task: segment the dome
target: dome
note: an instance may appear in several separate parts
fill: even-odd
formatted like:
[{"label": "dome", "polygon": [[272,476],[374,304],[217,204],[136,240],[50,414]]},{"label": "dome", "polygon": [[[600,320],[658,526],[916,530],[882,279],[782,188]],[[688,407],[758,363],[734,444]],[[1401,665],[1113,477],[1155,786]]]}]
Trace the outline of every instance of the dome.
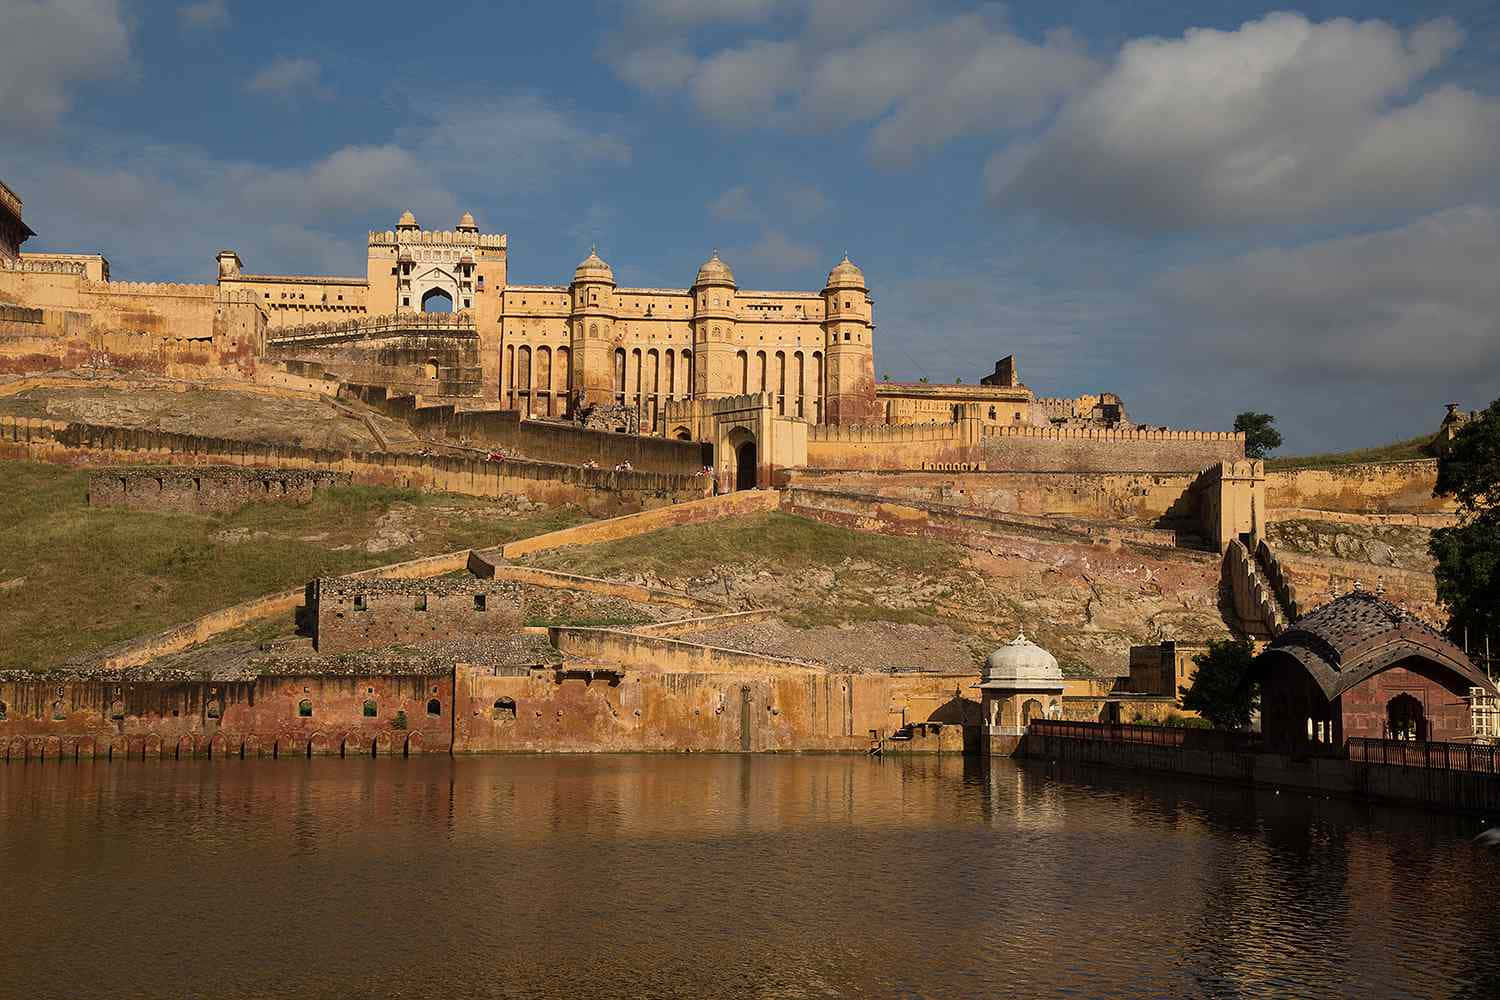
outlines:
[{"label": "dome", "polygon": [[413,214],[410,210],[405,210],[401,215],[397,222],[397,228],[417,228],[417,222]]},{"label": "dome", "polygon": [[605,282],[613,285],[615,281],[612,269],[597,253],[597,249],[593,248],[590,253],[577,267],[573,279],[574,283],[590,281],[595,282]]},{"label": "dome", "polygon": [[477,225],[472,214],[466,211],[462,215],[455,229],[461,231],[473,231],[477,230]]},{"label": "dome", "polygon": [[1023,689],[1061,689],[1063,682],[1063,676],[1056,660],[1049,652],[1027,639],[1022,632],[1016,638],[1002,645],[990,654],[982,671],[982,682],[989,686]]},{"label": "dome", "polygon": [[829,272],[826,288],[831,289],[849,288],[862,290],[866,288],[864,275],[860,269],[850,261],[846,253],[839,263]]},{"label": "dome", "polygon": [[699,268],[693,287],[713,284],[735,286],[735,279],[732,271],[729,267],[720,257],[716,248],[710,258]]}]

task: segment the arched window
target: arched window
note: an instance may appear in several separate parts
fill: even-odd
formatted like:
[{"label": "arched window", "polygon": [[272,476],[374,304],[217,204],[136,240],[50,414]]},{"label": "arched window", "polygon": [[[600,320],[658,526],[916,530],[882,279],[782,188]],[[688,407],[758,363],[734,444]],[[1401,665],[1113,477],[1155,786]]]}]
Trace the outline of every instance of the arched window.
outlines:
[{"label": "arched window", "polygon": [[216,720],[221,718],[222,710],[220,704],[217,700],[210,700],[205,707],[205,714],[208,719]]},{"label": "arched window", "polygon": [[125,707],[122,701],[116,700],[111,704],[109,716],[112,721],[119,721],[125,719]]},{"label": "arched window", "polygon": [[438,698],[433,698],[427,702],[426,711],[429,716],[441,716],[441,704]]},{"label": "arched window", "polygon": [[748,355],[746,351],[740,351],[736,353],[739,371],[740,394],[746,394],[749,392],[749,376]]},{"label": "arched window", "polygon": [[313,707],[311,701],[307,699],[302,699],[298,705],[298,716],[302,718],[310,718],[313,714]]},{"label": "arched window", "polygon": [[449,293],[441,289],[434,288],[423,294],[421,301],[423,313],[453,313],[453,298]]},{"label": "arched window", "polygon": [[376,717],[378,713],[378,709],[377,702],[373,699],[366,699],[363,703],[363,717],[370,718]]},{"label": "arched window", "polygon": [[0,720],[3,720],[7,718],[7,707],[6,702],[0,701]]},{"label": "arched window", "polygon": [[62,720],[66,718],[66,709],[63,701],[60,699],[52,702],[52,720]]},{"label": "arched window", "polygon": [[492,710],[492,717],[497,720],[510,721],[516,719],[516,706],[513,699],[506,697],[501,697],[494,702]]}]

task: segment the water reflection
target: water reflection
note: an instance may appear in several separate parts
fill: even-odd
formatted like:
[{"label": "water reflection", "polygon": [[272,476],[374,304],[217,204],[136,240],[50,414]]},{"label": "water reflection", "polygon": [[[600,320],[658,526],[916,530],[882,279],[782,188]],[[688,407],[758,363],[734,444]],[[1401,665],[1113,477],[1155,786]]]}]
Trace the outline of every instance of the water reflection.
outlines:
[{"label": "water reflection", "polygon": [[0,944],[4,996],[232,997],[803,996],[1499,996],[1500,983],[1492,961],[1500,930],[1492,898],[1500,859],[1469,844],[1479,822],[1113,772],[1013,766],[954,758],[754,757],[690,755],[9,765],[0,769],[0,862],[10,919]]}]

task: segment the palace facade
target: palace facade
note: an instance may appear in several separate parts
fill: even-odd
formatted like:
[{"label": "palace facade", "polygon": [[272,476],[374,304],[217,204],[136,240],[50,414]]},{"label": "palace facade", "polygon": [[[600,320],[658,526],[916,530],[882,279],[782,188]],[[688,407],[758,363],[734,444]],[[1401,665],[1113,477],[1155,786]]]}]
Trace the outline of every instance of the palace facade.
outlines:
[{"label": "palace facade", "polygon": [[252,293],[268,312],[271,330],[390,314],[455,311],[471,315],[478,338],[484,397],[534,416],[569,416],[595,406],[622,406],[639,412],[641,430],[654,430],[668,402],[760,392],[773,395],[776,414],[817,424],[882,421],[874,374],[872,301],[862,272],[846,257],[833,267],[819,292],[741,290],[728,263],[713,253],[685,288],[619,287],[609,264],[593,251],[580,263],[568,284],[509,284],[506,234],[483,234],[467,212],[452,230],[425,231],[407,211],[392,230],[369,232],[365,278],[247,273],[235,250],[218,253],[219,287]]}]

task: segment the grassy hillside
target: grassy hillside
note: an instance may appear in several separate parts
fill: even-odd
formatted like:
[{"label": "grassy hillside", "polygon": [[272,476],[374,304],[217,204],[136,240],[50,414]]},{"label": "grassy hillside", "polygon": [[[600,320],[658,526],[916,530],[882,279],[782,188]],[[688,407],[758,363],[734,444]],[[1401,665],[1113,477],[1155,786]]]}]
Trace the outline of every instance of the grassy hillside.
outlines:
[{"label": "grassy hillside", "polygon": [[0,519],[6,526],[6,543],[0,547],[0,668],[46,668],[113,643],[152,632],[245,599],[298,586],[309,579],[472,546],[496,544],[589,520],[582,512],[570,509],[532,510],[471,497],[367,487],[328,490],[306,507],[253,505],[223,516],[90,509],[86,504],[87,474],[51,465],[9,462],[0,465]]},{"label": "grassy hillside", "polygon": [[1267,471],[1294,469],[1307,469],[1328,468],[1356,464],[1401,461],[1434,457],[1428,447],[1432,439],[1431,433],[1381,446],[1342,452],[1300,456],[1275,457],[1265,461]]}]

